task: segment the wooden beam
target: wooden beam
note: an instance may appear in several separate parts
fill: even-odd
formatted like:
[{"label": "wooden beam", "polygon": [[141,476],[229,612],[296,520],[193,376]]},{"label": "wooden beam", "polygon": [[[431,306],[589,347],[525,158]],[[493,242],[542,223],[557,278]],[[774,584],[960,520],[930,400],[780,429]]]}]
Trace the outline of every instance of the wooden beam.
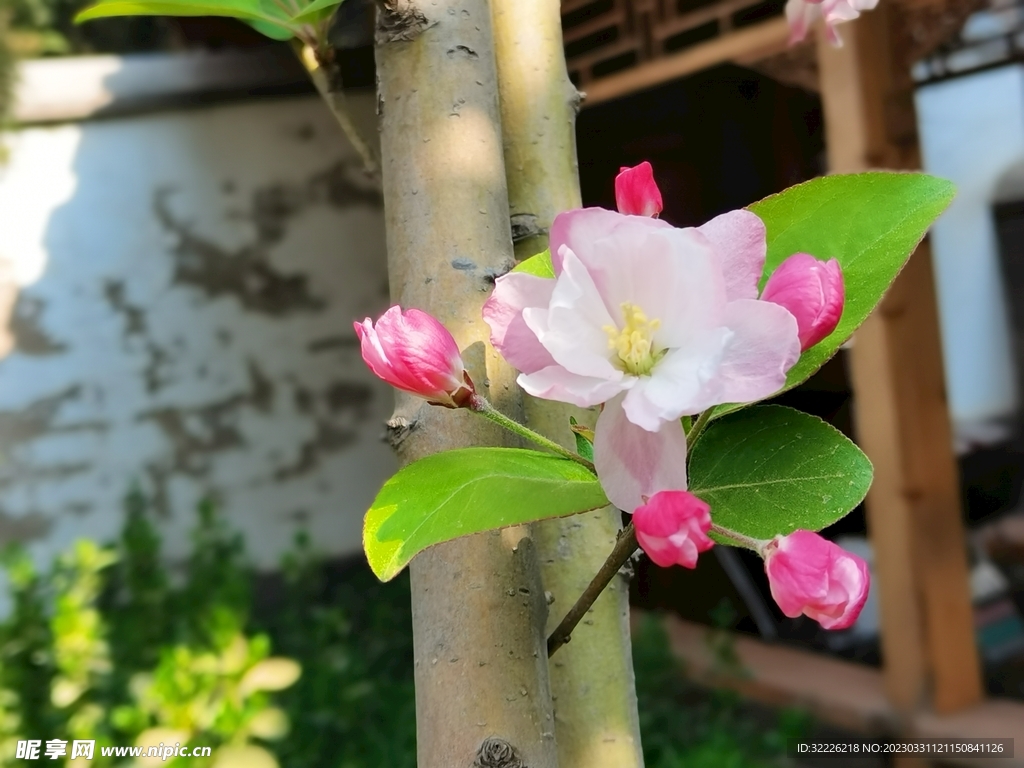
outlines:
[{"label": "wooden beam", "polygon": [[625,22],[625,13],[617,8],[609,12],[583,22],[564,31],[563,36],[564,43],[568,44],[609,28],[614,28]]},{"label": "wooden beam", "polygon": [[[895,734],[900,725],[885,694],[881,674],[877,669],[796,648],[767,643],[739,634],[729,634],[729,643],[738,658],[742,674],[728,673],[716,658],[709,637],[712,628],[669,616],[664,621],[673,655],[684,662],[686,677],[702,685],[727,687],[754,701],[778,707],[797,706],[804,708],[820,720],[854,732],[869,734]],[[634,615],[638,618],[641,612],[634,610]]]},{"label": "wooden beam", "polygon": [[[916,252],[879,309],[856,334],[851,354],[857,440],[875,465],[875,480],[867,500],[869,532],[875,549],[882,613],[882,638],[886,689],[894,705],[906,713],[931,704],[937,712],[950,712],[976,704],[983,696],[970,599],[958,477],[946,400],[930,251],[924,245]],[[845,47],[836,49],[819,36],[818,55],[830,171],[851,172],[877,168],[918,169],[919,155],[912,121],[908,129],[906,115],[913,115],[911,80],[896,51],[898,9],[882,3],[877,9],[841,27]]]},{"label": "wooden beam", "polygon": [[[998,764],[1007,768],[1024,768],[1024,758],[1019,745],[1024,744],[1024,703],[1005,699],[988,700],[956,714],[946,715],[922,712],[905,719],[888,701],[883,673],[875,668],[776,644],[768,644],[754,638],[736,634],[726,635],[738,659],[741,674],[724,672],[712,649],[709,627],[670,617],[664,621],[673,655],[684,662],[687,677],[702,685],[730,688],[753,701],[773,706],[796,706],[806,709],[820,721],[870,737],[893,736],[932,738],[1014,738],[1016,747],[1013,759],[998,759]],[[982,768],[994,765],[992,758],[977,758],[949,763]],[[642,612],[634,610],[633,621],[638,621]]]},{"label": "wooden beam", "polygon": [[660,41],[664,40],[686,31],[694,29],[710,22],[729,18],[734,13],[759,4],[762,0],[720,0],[715,3],[701,8],[697,10],[674,16],[657,24],[653,32],[654,37]]},{"label": "wooden beam", "polygon": [[[660,57],[627,70],[586,84],[586,97],[582,106],[587,107],[657,86],[663,83],[695,73],[713,66],[729,62],[749,63],[785,50],[789,34],[786,19],[778,18],[730,33],[710,41],[693,46],[675,54]],[[579,65],[572,59],[569,63],[570,70]]]}]

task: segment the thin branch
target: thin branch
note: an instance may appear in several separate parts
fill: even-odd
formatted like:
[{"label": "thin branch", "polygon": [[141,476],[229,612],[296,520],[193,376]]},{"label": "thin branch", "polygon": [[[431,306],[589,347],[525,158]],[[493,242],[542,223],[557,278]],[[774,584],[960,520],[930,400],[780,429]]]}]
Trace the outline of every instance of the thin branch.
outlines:
[{"label": "thin branch", "polygon": [[[548,654],[549,658],[571,639],[572,632],[607,586],[639,547],[634,527],[631,522],[622,532],[610,554],[595,576],[579,598],[548,638]],[[769,541],[756,539],[712,523],[711,530],[715,533],[734,542],[738,545],[762,554]]]},{"label": "thin branch", "polygon": [[351,111],[336,70],[336,64],[323,62],[313,47],[306,43],[297,52],[300,60],[309,74],[312,81],[334,116],[346,137],[360,156],[368,173],[376,176],[380,171],[379,153],[373,141],[364,137],[357,127],[351,116]]},{"label": "thin branch", "polygon": [[548,638],[548,654],[549,658],[571,639],[572,632],[611,581],[639,547],[633,526],[631,522],[622,532],[608,558],[580,597]]}]

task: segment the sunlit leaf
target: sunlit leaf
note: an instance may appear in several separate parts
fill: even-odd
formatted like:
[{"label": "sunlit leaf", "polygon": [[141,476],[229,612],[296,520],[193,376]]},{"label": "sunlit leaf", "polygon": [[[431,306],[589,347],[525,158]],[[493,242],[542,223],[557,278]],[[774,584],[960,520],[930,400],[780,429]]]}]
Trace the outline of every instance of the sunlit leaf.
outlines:
[{"label": "sunlit leaf", "polygon": [[474,533],[597,509],[607,505],[607,500],[595,476],[584,467],[574,461],[534,451],[508,448],[467,448],[432,455],[404,467],[385,484],[367,514],[364,523],[364,548],[371,568],[380,579],[386,581],[397,575],[414,556],[429,546]]},{"label": "sunlit leaf", "polygon": [[[860,174],[825,176],[788,189],[749,206],[766,224],[768,250],[762,285],[783,260],[800,251],[824,259],[836,258],[842,266],[846,298],[842,318],[832,334],[805,352],[789,372],[784,390],[804,382],[828,360],[875,308],[933,222],[951,202],[955,193],[952,182],[920,173],[872,172]],[[727,405],[716,408],[716,416],[734,410],[740,406]]]},{"label": "sunlit leaf", "polygon": [[119,16],[157,15],[168,16],[220,16],[237,18],[249,22],[262,33],[277,39],[286,39],[292,35],[290,28],[292,24],[289,12],[271,0],[99,0],[101,1],[84,9],[76,15],[75,22],[80,23],[94,19]]},{"label": "sunlit leaf", "polygon": [[513,268],[511,272],[520,272],[546,278],[554,278],[555,276],[551,259],[551,255],[549,250],[544,251],[522,261]]}]

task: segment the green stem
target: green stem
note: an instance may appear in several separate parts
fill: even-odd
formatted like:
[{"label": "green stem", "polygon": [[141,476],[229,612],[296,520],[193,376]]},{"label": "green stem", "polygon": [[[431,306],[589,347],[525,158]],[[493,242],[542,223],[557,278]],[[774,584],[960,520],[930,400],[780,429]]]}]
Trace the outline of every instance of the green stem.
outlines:
[{"label": "green stem", "polygon": [[734,542],[740,546],[753,550],[759,554],[762,554],[764,548],[770,541],[753,538],[713,523],[710,530],[722,537]]},{"label": "green stem", "polygon": [[556,442],[551,440],[506,416],[494,408],[486,399],[479,395],[473,395],[469,403],[469,409],[482,415],[509,431],[517,435],[533,442],[561,456],[572,460],[580,464],[596,474],[594,464],[588,460],[565,448]]}]

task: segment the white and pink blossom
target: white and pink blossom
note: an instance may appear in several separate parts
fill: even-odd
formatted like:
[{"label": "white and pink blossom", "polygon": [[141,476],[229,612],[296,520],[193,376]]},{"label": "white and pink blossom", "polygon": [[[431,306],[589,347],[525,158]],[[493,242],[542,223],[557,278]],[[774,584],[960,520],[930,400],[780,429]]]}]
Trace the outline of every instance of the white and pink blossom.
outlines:
[{"label": "white and pink blossom", "polygon": [[595,429],[595,465],[610,502],[630,512],[659,491],[686,489],[685,440],[680,419],[723,403],[756,401],[779,390],[801,351],[796,318],[782,306],[757,299],[766,250],[764,225],[756,215],[745,210],[727,213],[698,228],[677,229],[659,220],[586,208],[558,215],[549,234],[555,280],[513,272],[500,278],[483,311],[496,347],[521,373],[518,383],[531,395],[587,407],[605,404]]},{"label": "white and pink blossom", "polygon": [[785,7],[785,14],[790,27],[790,46],[803,41],[809,31],[818,18],[823,18],[826,26],[826,36],[833,46],[842,47],[842,41],[836,29],[836,25],[859,18],[860,12],[875,9],[879,0],[788,0]]}]

